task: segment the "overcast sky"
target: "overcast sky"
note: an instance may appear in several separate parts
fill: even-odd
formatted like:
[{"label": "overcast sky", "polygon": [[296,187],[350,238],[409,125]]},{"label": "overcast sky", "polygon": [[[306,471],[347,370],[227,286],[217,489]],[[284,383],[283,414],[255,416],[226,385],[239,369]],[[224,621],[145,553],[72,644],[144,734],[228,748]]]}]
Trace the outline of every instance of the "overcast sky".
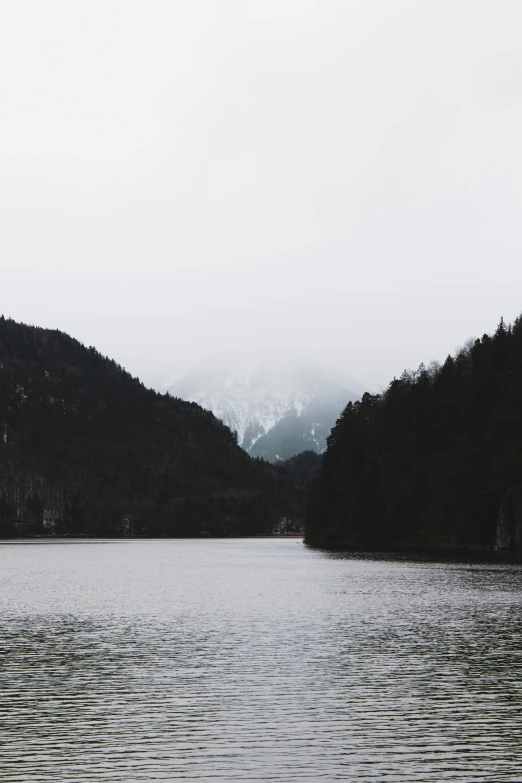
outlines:
[{"label": "overcast sky", "polygon": [[516,0],[245,0],[0,0],[0,312],[15,319],[63,330],[106,353],[153,385],[182,374],[193,361],[222,350],[289,348],[317,358],[377,388],[407,367],[445,356],[467,338],[493,330],[501,316],[510,321],[522,311],[522,2]]}]

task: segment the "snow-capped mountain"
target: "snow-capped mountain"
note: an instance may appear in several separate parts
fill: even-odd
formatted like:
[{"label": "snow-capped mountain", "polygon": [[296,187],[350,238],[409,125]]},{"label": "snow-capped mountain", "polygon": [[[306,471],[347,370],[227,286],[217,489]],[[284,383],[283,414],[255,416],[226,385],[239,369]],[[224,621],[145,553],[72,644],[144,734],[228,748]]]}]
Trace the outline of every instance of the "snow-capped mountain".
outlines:
[{"label": "snow-capped mountain", "polygon": [[233,431],[237,432],[238,443],[253,456],[261,456],[271,461],[288,458],[307,449],[322,453],[326,446],[326,439],[341,411],[349,401],[357,399],[360,395],[344,386],[320,368],[301,363],[276,360],[261,362],[255,359],[242,357],[219,367],[191,374],[167,389],[173,395],[194,402],[211,411]]}]

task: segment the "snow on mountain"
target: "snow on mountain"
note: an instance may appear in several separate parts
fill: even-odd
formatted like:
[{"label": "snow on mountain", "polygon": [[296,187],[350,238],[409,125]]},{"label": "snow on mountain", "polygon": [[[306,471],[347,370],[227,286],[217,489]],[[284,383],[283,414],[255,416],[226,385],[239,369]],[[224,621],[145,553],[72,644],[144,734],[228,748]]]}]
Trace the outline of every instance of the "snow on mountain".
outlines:
[{"label": "snow on mountain", "polygon": [[252,358],[242,358],[221,367],[193,373],[169,387],[169,392],[175,396],[194,402],[211,411],[237,434],[239,445],[253,455],[274,461],[278,458],[288,458],[299,452],[310,448],[320,453],[324,450],[330,429],[349,400],[360,396],[347,389],[322,369],[300,363],[273,360],[265,362]]}]

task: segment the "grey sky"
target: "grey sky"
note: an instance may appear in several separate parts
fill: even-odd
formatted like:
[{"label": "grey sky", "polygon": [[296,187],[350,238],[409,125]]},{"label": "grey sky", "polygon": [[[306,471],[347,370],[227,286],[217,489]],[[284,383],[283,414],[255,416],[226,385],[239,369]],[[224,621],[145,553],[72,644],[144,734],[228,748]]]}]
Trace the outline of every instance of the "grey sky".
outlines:
[{"label": "grey sky", "polygon": [[160,383],[184,371],[192,361],[218,350],[289,348],[304,351],[378,388],[407,367],[444,356],[467,338],[493,329],[501,315],[511,321],[522,309],[522,3],[517,0],[183,0],[16,0],[0,0],[0,311],[16,319],[64,330],[110,355],[149,383]]}]

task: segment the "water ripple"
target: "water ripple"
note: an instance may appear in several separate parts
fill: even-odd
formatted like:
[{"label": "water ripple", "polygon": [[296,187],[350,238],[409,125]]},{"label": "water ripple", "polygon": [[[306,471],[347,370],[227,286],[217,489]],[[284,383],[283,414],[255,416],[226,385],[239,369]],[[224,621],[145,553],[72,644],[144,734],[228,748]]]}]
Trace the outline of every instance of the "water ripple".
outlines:
[{"label": "water ripple", "polygon": [[0,778],[3,783],[114,781],[362,781],[366,782],[522,781],[522,567],[515,565],[477,565],[381,558],[331,558],[308,550],[297,540],[157,541],[0,546]]}]

